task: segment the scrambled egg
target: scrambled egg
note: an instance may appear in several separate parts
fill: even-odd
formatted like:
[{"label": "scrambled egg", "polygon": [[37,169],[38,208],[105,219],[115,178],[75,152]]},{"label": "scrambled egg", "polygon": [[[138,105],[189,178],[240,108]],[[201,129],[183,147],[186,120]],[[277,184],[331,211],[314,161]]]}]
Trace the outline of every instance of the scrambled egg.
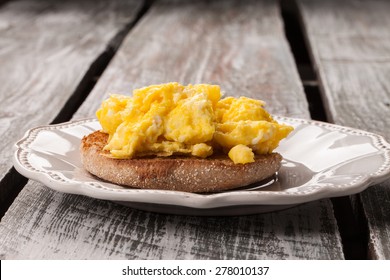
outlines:
[{"label": "scrambled egg", "polygon": [[220,86],[203,84],[184,86],[178,83],[167,83],[169,84],[154,85],[134,90],[133,97],[113,94],[102,103],[101,107],[97,112],[97,116],[104,132],[109,134],[108,142],[104,149],[109,150],[112,157],[120,159],[151,155],[168,156],[175,154],[188,155],[205,158],[213,154],[215,150],[220,150],[227,154],[236,163],[246,163],[253,162],[256,154],[262,154],[271,153],[278,145],[281,139],[285,138],[293,129],[291,126],[277,123],[263,107],[265,105],[263,101],[242,97],[238,98],[228,97],[221,100]]}]

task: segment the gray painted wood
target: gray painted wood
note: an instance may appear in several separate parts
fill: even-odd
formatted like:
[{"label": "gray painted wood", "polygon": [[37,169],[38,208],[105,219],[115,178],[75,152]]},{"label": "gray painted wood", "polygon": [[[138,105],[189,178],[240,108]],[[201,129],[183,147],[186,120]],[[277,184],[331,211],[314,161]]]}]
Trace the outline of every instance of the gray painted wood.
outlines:
[{"label": "gray painted wood", "polygon": [[182,216],[158,214],[135,210],[109,202],[73,195],[65,195],[51,190],[35,182],[30,182],[18,197],[0,225],[1,240],[0,259],[318,259],[341,258],[339,241],[335,237],[335,224],[328,218],[331,214],[326,200],[310,203],[278,213],[237,217],[206,217]]},{"label": "gray painted wood", "polygon": [[[0,257],[6,259],[30,258],[59,259],[79,258],[84,259],[340,259],[344,258],[338,231],[330,200],[317,201],[282,211],[266,214],[236,217],[191,217],[159,214],[132,209],[109,202],[73,195],[68,195],[52,191],[39,183],[29,182],[6,214],[0,226]],[[178,81],[185,83],[209,82],[221,84],[227,95],[245,95],[265,99],[269,104],[268,108],[275,114],[309,118],[307,105],[294,63],[284,35],[278,5],[273,1],[215,1],[207,5],[201,1],[172,4],[156,3],[140,22],[129,34],[113,60],[98,82],[94,89],[75,116],[75,118],[93,116],[102,99],[108,97],[108,91],[126,93],[137,87],[159,82]]]},{"label": "gray painted wood", "polygon": [[[25,1],[9,1],[0,7],[0,133],[1,137],[0,146],[1,155],[0,160],[0,181],[12,166],[12,145],[31,127],[49,123],[54,119],[76,88],[97,57],[104,52],[116,34],[122,30],[135,16],[141,5],[140,1],[90,1],[51,1],[47,0],[39,1],[23,0]],[[4,187],[0,189],[2,201],[8,190]]]},{"label": "gray painted wood", "polygon": [[[319,1],[299,0],[302,17],[312,55],[320,80],[324,99],[327,106],[328,115],[335,123],[358,128],[381,134],[390,142],[390,94],[390,22],[390,2],[385,0],[367,1],[348,0],[342,1]],[[365,217],[368,221],[369,235],[369,253],[371,258],[380,259],[390,259],[390,180],[366,190],[357,198],[361,200]]]},{"label": "gray painted wood", "polygon": [[277,114],[306,118],[310,117],[307,104],[293,58],[285,38],[279,10],[273,1],[262,1],[258,4],[251,1],[244,5],[238,1],[228,1],[222,4],[217,1],[211,1],[207,5],[200,1],[193,3],[189,1],[170,1],[177,3],[156,5],[148,16],[143,18],[127,38],[112,63],[87,100],[86,104],[77,112],[76,117],[93,116],[101,101],[108,97],[109,92],[128,94],[135,88],[151,84],[175,81],[183,83],[219,83],[227,95],[248,96],[266,100],[268,109]]}]

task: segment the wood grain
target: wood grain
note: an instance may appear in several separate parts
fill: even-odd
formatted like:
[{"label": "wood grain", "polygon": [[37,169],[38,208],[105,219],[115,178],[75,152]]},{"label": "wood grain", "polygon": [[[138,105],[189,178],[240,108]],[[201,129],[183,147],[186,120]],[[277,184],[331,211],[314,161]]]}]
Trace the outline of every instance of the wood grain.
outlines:
[{"label": "wood grain", "polygon": [[[298,0],[305,29],[311,52],[320,80],[329,118],[335,123],[358,128],[381,134],[390,140],[390,79],[390,19],[388,15],[390,11],[390,2],[382,0],[370,1],[347,0],[343,1]],[[363,206],[365,217],[368,221],[369,235],[369,251],[370,257],[378,259],[390,259],[390,206],[388,202],[390,195],[390,180],[375,186],[362,193],[359,197]]]},{"label": "wood grain", "polygon": [[[56,116],[69,98],[75,91],[78,85],[92,64],[99,55],[105,52],[115,35],[123,29],[125,25],[132,21],[141,5],[139,1],[75,1],[36,1],[26,0],[24,1],[9,1],[0,7],[0,115],[0,133],[1,137],[0,148],[1,153],[0,162],[0,181],[11,168],[12,146],[31,127],[50,123]],[[2,201],[6,190],[0,189]]]},{"label": "wood grain", "polygon": [[[124,207],[112,203],[74,195],[67,195],[52,191],[39,183],[29,182],[5,216],[0,226],[0,257],[6,259],[32,258],[57,259],[277,259],[343,259],[341,243],[330,200],[317,201],[282,211],[267,214],[236,217],[193,217],[157,214]],[[184,83],[219,83],[228,95],[247,95],[266,100],[272,113],[305,118],[309,117],[306,101],[293,59],[284,35],[279,9],[275,1],[188,1],[172,3],[157,2],[130,33],[94,89],[75,116],[76,118],[93,116],[102,99],[106,98],[109,92],[129,93],[133,88],[159,82],[178,81]]]},{"label": "wood grain", "polygon": [[110,92],[127,94],[131,94],[133,89],[151,84],[177,81],[184,84],[193,83],[219,83],[226,95],[257,97],[268,102],[267,108],[273,113],[298,117],[309,118],[306,101],[296,67],[283,32],[283,25],[275,3],[271,1],[262,1],[258,4],[250,1],[245,5],[235,1],[227,1],[224,5],[217,0],[206,4],[202,1],[194,4],[187,1],[176,1],[172,4],[168,3],[156,5],[148,16],[144,18],[125,40],[114,60],[85,103],[91,106],[84,106],[77,112],[76,117],[93,116],[101,101],[106,98]]},{"label": "wood grain", "polygon": [[317,201],[277,213],[226,218],[166,215],[132,209],[109,202],[73,195],[65,195],[51,190],[35,182],[30,182],[18,197],[5,216],[0,226],[1,239],[0,259],[337,259],[342,258],[340,241],[335,237],[335,223],[329,218],[331,214],[328,200]]}]

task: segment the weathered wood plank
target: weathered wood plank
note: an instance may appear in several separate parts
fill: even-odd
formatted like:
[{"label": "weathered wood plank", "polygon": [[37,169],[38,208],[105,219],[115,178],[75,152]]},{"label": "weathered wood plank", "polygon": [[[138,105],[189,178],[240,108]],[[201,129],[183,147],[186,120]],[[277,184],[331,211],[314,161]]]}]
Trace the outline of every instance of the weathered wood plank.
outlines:
[{"label": "weathered wood plank", "polygon": [[76,117],[93,116],[101,101],[107,97],[109,92],[115,92],[127,94],[133,89],[150,84],[178,81],[184,84],[191,83],[214,83],[222,85],[222,89],[229,95],[242,95],[260,98],[266,101],[270,110],[279,114],[306,118],[310,117],[299,77],[290,51],[284,36],[282,22],[275,4],[265,0],[258,4],[251,2],[245,5],[238,2],[228,1],[223,5],[217,1],[205,4],[201,1],[195,5],[183,0],[173,4],[159,5],[153,10],[153,14],[148,16],[131,33],[125,40],[112,65],[105,71],[103,79],[98,83],[86,103],[93,105],[83,107],[77,112]]},{"label": "weathered wood plank", "polygon": [[[343,255],[337,226],[329,200],[321,200],[283,211],[268,214],[236,217],[190,217],[158,214],[140,211],[107,202],[74,195],[67,195],[52,191],[37,183],[29,182],[0,223],[0,257],[5,259],[24,258],[66,259],[70,258],[153,259],[342,259]],[[173,4],[156,3],[129,35],[92,92],[74,118],[93,116],[102,99],[107,97],[108,91],[129,93],[131,89],[153,83],[172,81],[187,83],[208,82],[221,84],[228,95],[245,95],[265,99],[272,113],[309,118],[307,105],[294,63],[285,38],[276,1],[213,1],[209,3],[201,1],[187,1]]]},{"label": "weathered wood plank", "polygon": [[[343,1],[335,1],[298,0],[301,13],[313,59],[318,72],[329,117],[336,123],[343,125],[355,127],[381,134],[390,140],[390,81],[390,19],[388,15],[390,11],[390,2],[382,0],[368,1],[347,0]],[[390,259],[390,207],[388,203],[390,195],[390,180],[364,191],[359,197],[363,206],[364,213],[368,222],[369,234],[369,251],[370,257],[380,259]]]},{"label": "weathered wood plank", "polygon": [[[124,1],[120,0],[110,1],[34,1],[26,0],[24,1],[9,1],[0,7],[0,115],[0,133],[1,137],[0,146],[1,155],[0,160],[0,182],[11,167],[12,145],[20,138],[27,129],[38,125],[51,123],[69,98],[74,92],[93,62],[107,49],[114,36],[133,20],[142,3],[138,1]],[[3,185],[0,191],[1,203],[8,192],[7,186]]]},{"label": "weathered wood plank", "polygon": [[[109,202],[73,195],[65,195],[50,190],[40,184],[31,182],[21,193],[5,216],[0,226],[1,240],[0,259],[307,259],[340,258],[340,244],[334,236],[335,226],[329,219],[328,202],[324,200],[310,203],[281,212],[243,217],[188,217],[158,214],[135,210]],[[323,240],[322,244],[318,244],[319,237]]]}]

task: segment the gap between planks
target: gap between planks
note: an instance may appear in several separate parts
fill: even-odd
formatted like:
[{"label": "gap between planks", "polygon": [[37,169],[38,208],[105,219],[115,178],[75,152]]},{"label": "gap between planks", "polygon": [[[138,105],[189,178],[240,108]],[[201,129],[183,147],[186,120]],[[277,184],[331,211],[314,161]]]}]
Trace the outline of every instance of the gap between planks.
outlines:
[{"label": "gap between planks", "polygon": [[[133,20],[132,20],[123,27],[108,43],[106,48],[92,63],[90,67],[81,80],[73,93],[54,119],[50,124],[55,124],[69,121],[85,100],[94,87],[101,74],[102,74],[114,56],[126,36],[147,12],[155,0],[144,0],[142,6]],[[17,196],[27,183],[28,179],[17,172],[13,166],[0,182],[0,189],[8,186],[12,186],[11,190],[3,194],[0,198],[0,221]],[[9,0],[0,1],[0,8],[5,3]]]},{"label": "gap between planks", "polygon": [[[312,119],[326,122],[330,120],[326,115],[324,104],[322,99],[320,86],[313,62],[308,50],[310,46],[304,32],[303,24],[298,6],[295,0],[291,1],[287,0],[280,0],[282,16],[284,23],[285,31],[287,39],[293,54],[309,105],[309,109]],[[335,216],[338,225],[343,246],[343,251],[346,259],[367,259],[368,249],[364,244],[368,244],[368,232],[367,223],[363,220],[357,218],[353,212],[352,203],[358,203],[351,197],[345,197],[331,198]]]},{"label": "gap between planks", "polygon": [[112,59],[126,36],[139,21],[149,9],[152,4],[153,0],[145,0],[140,10],[134,19],[127,24],[110,40],[105,51],[98,56],[84,76],[75,91],[55,118],[51,124],[55,124],[64,122],[70,120],[74,114],[85,100],[94,87],[97,81]]}]

